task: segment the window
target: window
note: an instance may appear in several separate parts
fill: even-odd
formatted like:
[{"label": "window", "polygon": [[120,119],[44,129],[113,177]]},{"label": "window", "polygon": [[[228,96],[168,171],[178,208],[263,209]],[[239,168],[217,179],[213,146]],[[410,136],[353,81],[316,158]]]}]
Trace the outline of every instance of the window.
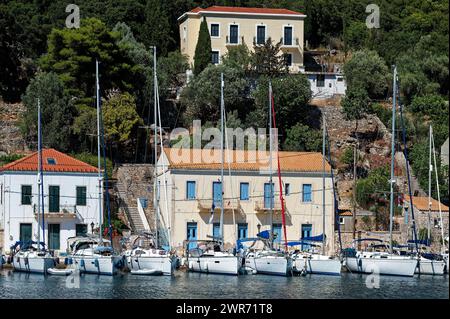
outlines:
[{"label": "window", "polygon": [[183,29],[183,40],[185,41],[187,37],[187,29],[185,26]]},{"label": "window", "polygon": [[47,163],[50,165],[56,165],[56,160],[53,158],[47,158]]},{"label": "window", "polygon": [[266,183],[264,185],[264,208],[266,208],[270,209],[274,208],[274,184]]},{"label": "window", "polygon": [[86,206],[86,204],[87,190],[86,186],[77,186],[76,189],[76,205],[79,206]]},{"label": "window", "polygon": [[21,188],[21,195],[22,193],[21,200],[21,204],[24,205],[31,205],[32,193],[32,186],[30,185],[22,185]]},{"label": "window", "polygon": [[219,238],[220,236],[220,223],[213,223],[213,237]]},{"label": "window", "polygon": [[317,81],[316,86],[319,87],[324,87],[325,85],[325,75],[323,74],[317,74],[316,79],[317,77]]},{"label": "window", "polygon": [[222,190],[222,186],[221,182],[213,182],[213,201],[215,206],[220,206],[222,202],[222,195],[223,197]]},{"label": "window", "polygon": [[59,190],[60,192],[59,186],[49,186],[49,212],[59,212],[60,199]]},{"label": "window", "polygon": [[312,185],[310,184],[303,184],[302,195],[302,201],[305,202],[311,202],[312,200]]},{"label": "window", "polygon": [[219,51],[212,51],[211,55],[212,57],[212,61],[211,59],[212,64],[219,64]]},{"label": "window", "polygon": [[248,224],[246,223],[239,223],[238,226],[238,240],[241,239],[247,238],[248,228]]},{"label": "window", "polygon": [[25,242],[23,241],[28,241],[32,239],[32,224],[30,223],[21,223],[20,226],[20,230],[19,237],[20,241]]},{"label": "window", "polygon": [[230,32],[229,43],[232,44],[238,44],[239,36],[239,26],[237,25],[230,25]]},{"label": "window", "polygon": [[291,195],[290,194],[290,185],[291,184],[287,183],[285,185],[285,196]]},{"label": "window", "polygon": [[51,250],[59,250],[60,248],[60,224],[48,224],[48,248]]},{"label": "window", "polygon": [[240,183],[240,200],[249,200],[249,183]]},{"label": "window", "polygon": [[210,29],[211,29],[210,34],[211,32],[211,37],[220,37],[220,33],[219,24],[215,23],[213,24],[211,24]]},{"label": "window", "polygon": [[338,77],[337,80],[339,82],[343,82],[343,77]]},{"label": "window", "polygon": [[87,225],[85,224],[76,224],[76,236],[83,236],[87,235]]},{"label": "window", "polygon": [[339,217],[339,224],[344,225],[345,224],[344,217]]},{"label": "window", "polygon": [[290,53],[286,53],[285,56],[285,62],[287,66],[292,66],[292,54]]},{"label": "window", "polygon": [[195,194],[196,188],[195,190],[196,182],[194,181],[187,181],[186,186],[186,199],[190,200],[194,200],[196,197],[196,192]]},{"label": "window", "polygon": [[263,44],[265,43],[266,33],[266,27],[264,26],[257,26],[257,33],[256,44]]},{"label": "window", "polygon": [[292,45],[292,28],[291,26],[288,26],[284,27],[284,45]]}]

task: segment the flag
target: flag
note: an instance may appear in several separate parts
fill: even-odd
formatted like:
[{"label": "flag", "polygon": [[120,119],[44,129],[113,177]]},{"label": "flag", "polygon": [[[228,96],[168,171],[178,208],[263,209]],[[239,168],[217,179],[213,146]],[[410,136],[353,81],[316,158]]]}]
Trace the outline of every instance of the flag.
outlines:
[{"label": "flag", "polygon": [[213,220],[214,216],[214,214],[215,206],[214,201],[213,201],[211,209],[211,214],[208,224],[211,224]]}]

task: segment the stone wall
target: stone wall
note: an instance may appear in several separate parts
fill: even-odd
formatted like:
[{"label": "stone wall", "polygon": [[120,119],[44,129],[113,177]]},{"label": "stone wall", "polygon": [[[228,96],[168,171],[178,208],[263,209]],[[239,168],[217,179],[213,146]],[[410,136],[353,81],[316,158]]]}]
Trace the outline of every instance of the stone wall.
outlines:
[{"label": "stone wall", "polygon": [[4,155],[8,154],[29,152],[29,150],[27,147],[20,131],[19,124],[20,118],[24,111],[25,111],[25,107],[20,103],[10,104],[4,103],[0,98],[0,155]]}]

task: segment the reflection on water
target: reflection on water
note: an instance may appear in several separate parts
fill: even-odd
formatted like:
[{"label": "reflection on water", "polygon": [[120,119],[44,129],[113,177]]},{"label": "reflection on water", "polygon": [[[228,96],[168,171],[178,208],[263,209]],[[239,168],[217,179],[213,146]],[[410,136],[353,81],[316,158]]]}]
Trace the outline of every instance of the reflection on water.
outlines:
[{"label": "reflection on water", "polygon": [[0,298],[59,298],[66,299],[89,298],[197,298],[267,298],[333,299],[338,298],[388,298],[392,299],[403,298],[414,298],[449,299],[449,277],[427,276],[410,278],[396,277],[380,277],[380,289],[370,289],[366,287],[366,275],[344,273],[341,277],[333,276],[310,275],[303,277],[281,277],[261,275],[233,276],[211,275],[195,273],[176,272],[174,277],[162,276],[135,276],[128,274],[120,274],[116,276],[101,276],[89,274],[83,274],[77,278],[21,273],[3,269],[0,273]]}]

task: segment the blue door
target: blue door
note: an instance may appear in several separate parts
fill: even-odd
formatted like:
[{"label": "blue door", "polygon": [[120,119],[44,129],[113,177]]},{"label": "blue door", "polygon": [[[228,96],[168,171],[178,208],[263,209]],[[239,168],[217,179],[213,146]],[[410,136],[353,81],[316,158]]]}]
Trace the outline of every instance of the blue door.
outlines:
[{"label": "blue door", "polygon": [[276,236],[274,241],[275,243],[279,243],[281,242],[282,234],[282,224],[273,224],[272,229],[274,236]]},{"label": "blue door", "polygon": [[217,208],[217,206],[221,206],[222,196],[222,186],[221,182],[213,182],[213,196],[214,204]]},{"label": "blue door", "polygon": [[264,208],[269,208],[267,209],[274,208],[274,199],[273,201],[274,195],[274,184],[266,183],[264,185]]},{"label": "blue door", "polygon": [[220,223],[214,223],[213,226],[213,237],[220,237]]},{"label": "blue door", "polygon": [[[195,222],[188,222],[187,225],[187,240],[197,240],[197,223]],[[188,244],[188,249],[192,249],[197,247],[197,243],[195,242],[193,242]]]},{"label": "blue door", "polygon": [[238,239],[242,239],[247,238],[248,226],[246,223],[241,223],[243,224],[238,224]]},{"label": "blue door", "polygon": [[[302,240],[304,238],[311,237],[312,231],[312,225],[310,224],[302,224],[301,236]],[[302,244],[302,250],[307,250],[311,248],[312,247],[308,244]]]}]

